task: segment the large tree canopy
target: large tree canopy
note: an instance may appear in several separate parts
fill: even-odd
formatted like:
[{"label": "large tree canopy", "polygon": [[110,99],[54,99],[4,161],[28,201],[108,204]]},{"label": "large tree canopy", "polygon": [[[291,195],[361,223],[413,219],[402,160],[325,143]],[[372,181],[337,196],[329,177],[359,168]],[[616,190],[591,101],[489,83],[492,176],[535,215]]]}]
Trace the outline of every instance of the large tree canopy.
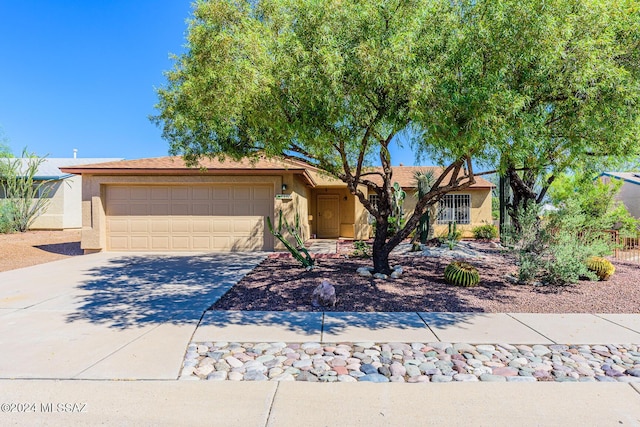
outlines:
[{"label": "large tree canopy", "polygon": [[[503,167],[524,156],[559,140],[584,144],[576,151],[596,150],[595,140],[625,133],[609,131],[613,120],[626,130],[633,114],[610,103],[600,109],[597,96],[622,92],[627,103],[632,102],[628,86],[637,56],[625,48],[639,40],[628,34],[623,41],[622,30],[629,27],[632,2],[607,9],[604,2],[581,0],[458,1],[438,0],[353,1],[277,0],[249,1],[211,0],[197,2],[189,27],[187,52],[176,58],[175,69],[167,73],[168,84],[159,90],[158,115],[152,118],[160,126],[174,153],[195,164],[201,156],[229,156],[236,158],[262,155],[299,158],[341,179],[375,218],[374,267],[378,272],[389,272],[388,253],[416,227],[425,210],[445,193],[466,188],[474,182],[473,161],[490,164],[503,157]],[[438,160],[446,170],[417,203],[415,213],[392,238],[387,233],[393,182],[389,144],[402,131],[412,135],[414,147]],[[380,196],[378,206],[371,205],[360,189],[362,185],[374,187]],[[382,173],[367,167],[374,163],[382,164]],[[371,177],[375,174],[383,177],[381,186]]]}]

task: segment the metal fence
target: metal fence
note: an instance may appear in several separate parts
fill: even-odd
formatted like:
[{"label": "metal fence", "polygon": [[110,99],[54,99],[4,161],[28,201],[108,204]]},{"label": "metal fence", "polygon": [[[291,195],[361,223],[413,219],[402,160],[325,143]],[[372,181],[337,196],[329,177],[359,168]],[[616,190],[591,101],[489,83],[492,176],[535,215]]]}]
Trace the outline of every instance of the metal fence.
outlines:
[{"label": "metal fence", "polygon": [[625,261],[636,262],[640,263],[640,236],[632,237],[624,237],[620,236],[618,231],[614,230],[607,230],[607,233],[610,233],[612,241],[615,243],[614,258]]}]

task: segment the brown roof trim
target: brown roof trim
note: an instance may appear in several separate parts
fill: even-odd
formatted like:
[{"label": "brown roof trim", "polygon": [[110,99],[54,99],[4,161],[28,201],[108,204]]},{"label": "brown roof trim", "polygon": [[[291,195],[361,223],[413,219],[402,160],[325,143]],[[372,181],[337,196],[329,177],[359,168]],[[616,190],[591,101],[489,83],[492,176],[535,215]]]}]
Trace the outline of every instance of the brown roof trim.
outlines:
[{"label": "brown roof trim", "polygon": [[80,175],[150,175],[157,176],[161,175],[170,176],[187,175],[194,176],[199,175],[203,176],[236,175],[263,175],[268,174],[277,175],[290,174],[301,175],[310,187],[315,187],[316,183],[305,167],[299,163],[293,164],[284,161],[272,160],[262,158],[253,163],[249,161],[237,161],[229,160],[222,162],[216,159],[204,159],[201,163],[202,167],[188,167],[181,157],[158,157],[156,158],[147,158],[80,165],[76,165],[62,168],[65,172]]}]

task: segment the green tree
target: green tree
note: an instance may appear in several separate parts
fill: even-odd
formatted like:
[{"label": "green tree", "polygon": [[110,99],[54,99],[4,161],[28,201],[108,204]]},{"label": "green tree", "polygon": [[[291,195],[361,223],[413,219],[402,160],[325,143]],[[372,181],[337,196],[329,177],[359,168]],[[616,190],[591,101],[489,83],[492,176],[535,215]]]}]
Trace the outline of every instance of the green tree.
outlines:
[{"label": "green tree", "polygon": [[631,216],[624,204],[615,199],[624,181],[612,178],[610,182],[604,182],[595,175],[588,173],[571,175],[561,174],[554,182],[549,191],[549,198],[555,206],[562,209],[570,205],[575,205],[574,211],[578,212],[583,220],[580,225],[580,229],[600,232],[604,230],[618,229],[624,235],[636,237],[638,233],[639,221]]},{"label": "green tree", "polygon": [[[624,106],[635,101],[631,87],[638,70],[632,67],[637,54],[623,48],[637,41],[637,28],[630,24],[637,3],[631,0],[607,9],[605,3],[592,0],[455,1],[441,0],[382,1],[366,0],[357,2],[298,0],[231,1],[211,0],[197,2],[189,26],[187,52],[175,58],[175,68],[167,74],[168,84],[159,90],[158,114],[151,119],[161,127],[173,154],[180,154],[192,165],[202,156],[242,158],[262,155],[303,160],[342,180],[376,220],[373,253],[374,271],[389,273],[388,253],[414,230],[430,204],[448,192],[465,189],[474,183],[474,162],[491,164],[507,153],[516,160],[563,139],[573,143],[584,137],[590,144],[579,145],[574,152],[609,149],[600,137],[617,136],[613,144],[625,148],[616,141],[630,139],[633,133],[627,126],[637,114]],[[403,227],[391,237],[388,232],[393,200],[393,183],[389,145],[402,132],[413,134],[412,143],[419,154],[430,154],[445,170],[419,201]],[[379,196],[377,207],[371,204],[360,188],[373,187]],[[507,171],[511,165],[506,156],[498,166]],[[377,161],[383,167],[381,172],[368,167]],[[612,92],[622,95],[617,105]],[[371,178],[379,174],[382,184]]]},{"label": "green tree", "polygon": [[[517,2],[502,19],[487,22],[486,32],[498,37],[490,42],[504,47],[501,52],[505,75],[503,91],[517,101],[512,115],[508,116],[505,123],[511,134],[499,154],[500,168],[508,177],[512,195],[509,208],[513,219],[518,217],[518,209],[530,203],[540,204],[557,176],[571,168],[592,167],[635,157],[638,153],[640,129],[640,8],[637,1],[608,2],[594,1]],[[495,3],[490,8],[501,7]]]},{"label": "green tree", "polygon": [[[376,220],[373,254],[375,272],[390,273],[388,253],[414,230],[430,201],[449,191],[463,189],[474,183],[471,156],[484,144],[474,136],[454,139],[449,143],[445,171],[417,204],[415,212],[393,236],[388,234],[394,194],[389,145],[399,133],[411,130],[426,133],[425,113],[434,97],[431,90],[436,73],[443,69],[439,65],[451,41],[451,30],[442,22],[459,19],[450,3],[429,1],[365,2],[269,0],[257,2],[199,1],[189,26],[187,52],[176,59],[176,68],[167,74],[168,86],[159,90],[158,115],[152,118],[163,130],[163,135],[170,143],[172,152],[195,164],[200,156],[250,157],[262,154],[303,160],[342,180]],[[374,187],[380,198],[377,206],[371,205],[361,186]],[[430,136],[435,140],[450,137],[453,131]],[[381,172],[368,167],[377,160],[382,166]],[[374,174],[382,177],[381,186],[372,178]]]}]

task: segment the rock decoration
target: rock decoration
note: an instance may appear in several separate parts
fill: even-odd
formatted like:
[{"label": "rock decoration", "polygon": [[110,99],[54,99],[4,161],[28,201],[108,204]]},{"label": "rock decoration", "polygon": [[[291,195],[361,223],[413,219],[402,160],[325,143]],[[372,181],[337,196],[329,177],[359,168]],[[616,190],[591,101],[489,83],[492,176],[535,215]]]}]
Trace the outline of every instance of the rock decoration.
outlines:
[{"label": "rock decoration", "polygon": [[315,288],[312,294],[311,304],[315,307],[335,307],[337,300],[335,287],[328,282],[327,280],[323,280],[322,283]]},{"label": "rock decoration", "polygon": [[640,346],[636,344],[612,345],[566,345],[562,344],[538,345],[481,344],[435,342],[389,343],[362,342],[348,343],[322,343],[318,342],[292,343],[277,342],[269,343],[205,342],[189,344],[179,380],[284,381],[330,382],[401,382],[414,383],[437,382],[622,382],[640,382]]},{"label": "rock decoration", "polygon": [[400,278],[403,273],[403,269],[401,265],[397,265],[392,267],[392,271],[390,275],[379,273],[373,273],[374,269],[373,267],[361,267],[356,270],[357,274],[364,277],[373,277],[373,278],[385,280],[389,278],[394,279]]}]

